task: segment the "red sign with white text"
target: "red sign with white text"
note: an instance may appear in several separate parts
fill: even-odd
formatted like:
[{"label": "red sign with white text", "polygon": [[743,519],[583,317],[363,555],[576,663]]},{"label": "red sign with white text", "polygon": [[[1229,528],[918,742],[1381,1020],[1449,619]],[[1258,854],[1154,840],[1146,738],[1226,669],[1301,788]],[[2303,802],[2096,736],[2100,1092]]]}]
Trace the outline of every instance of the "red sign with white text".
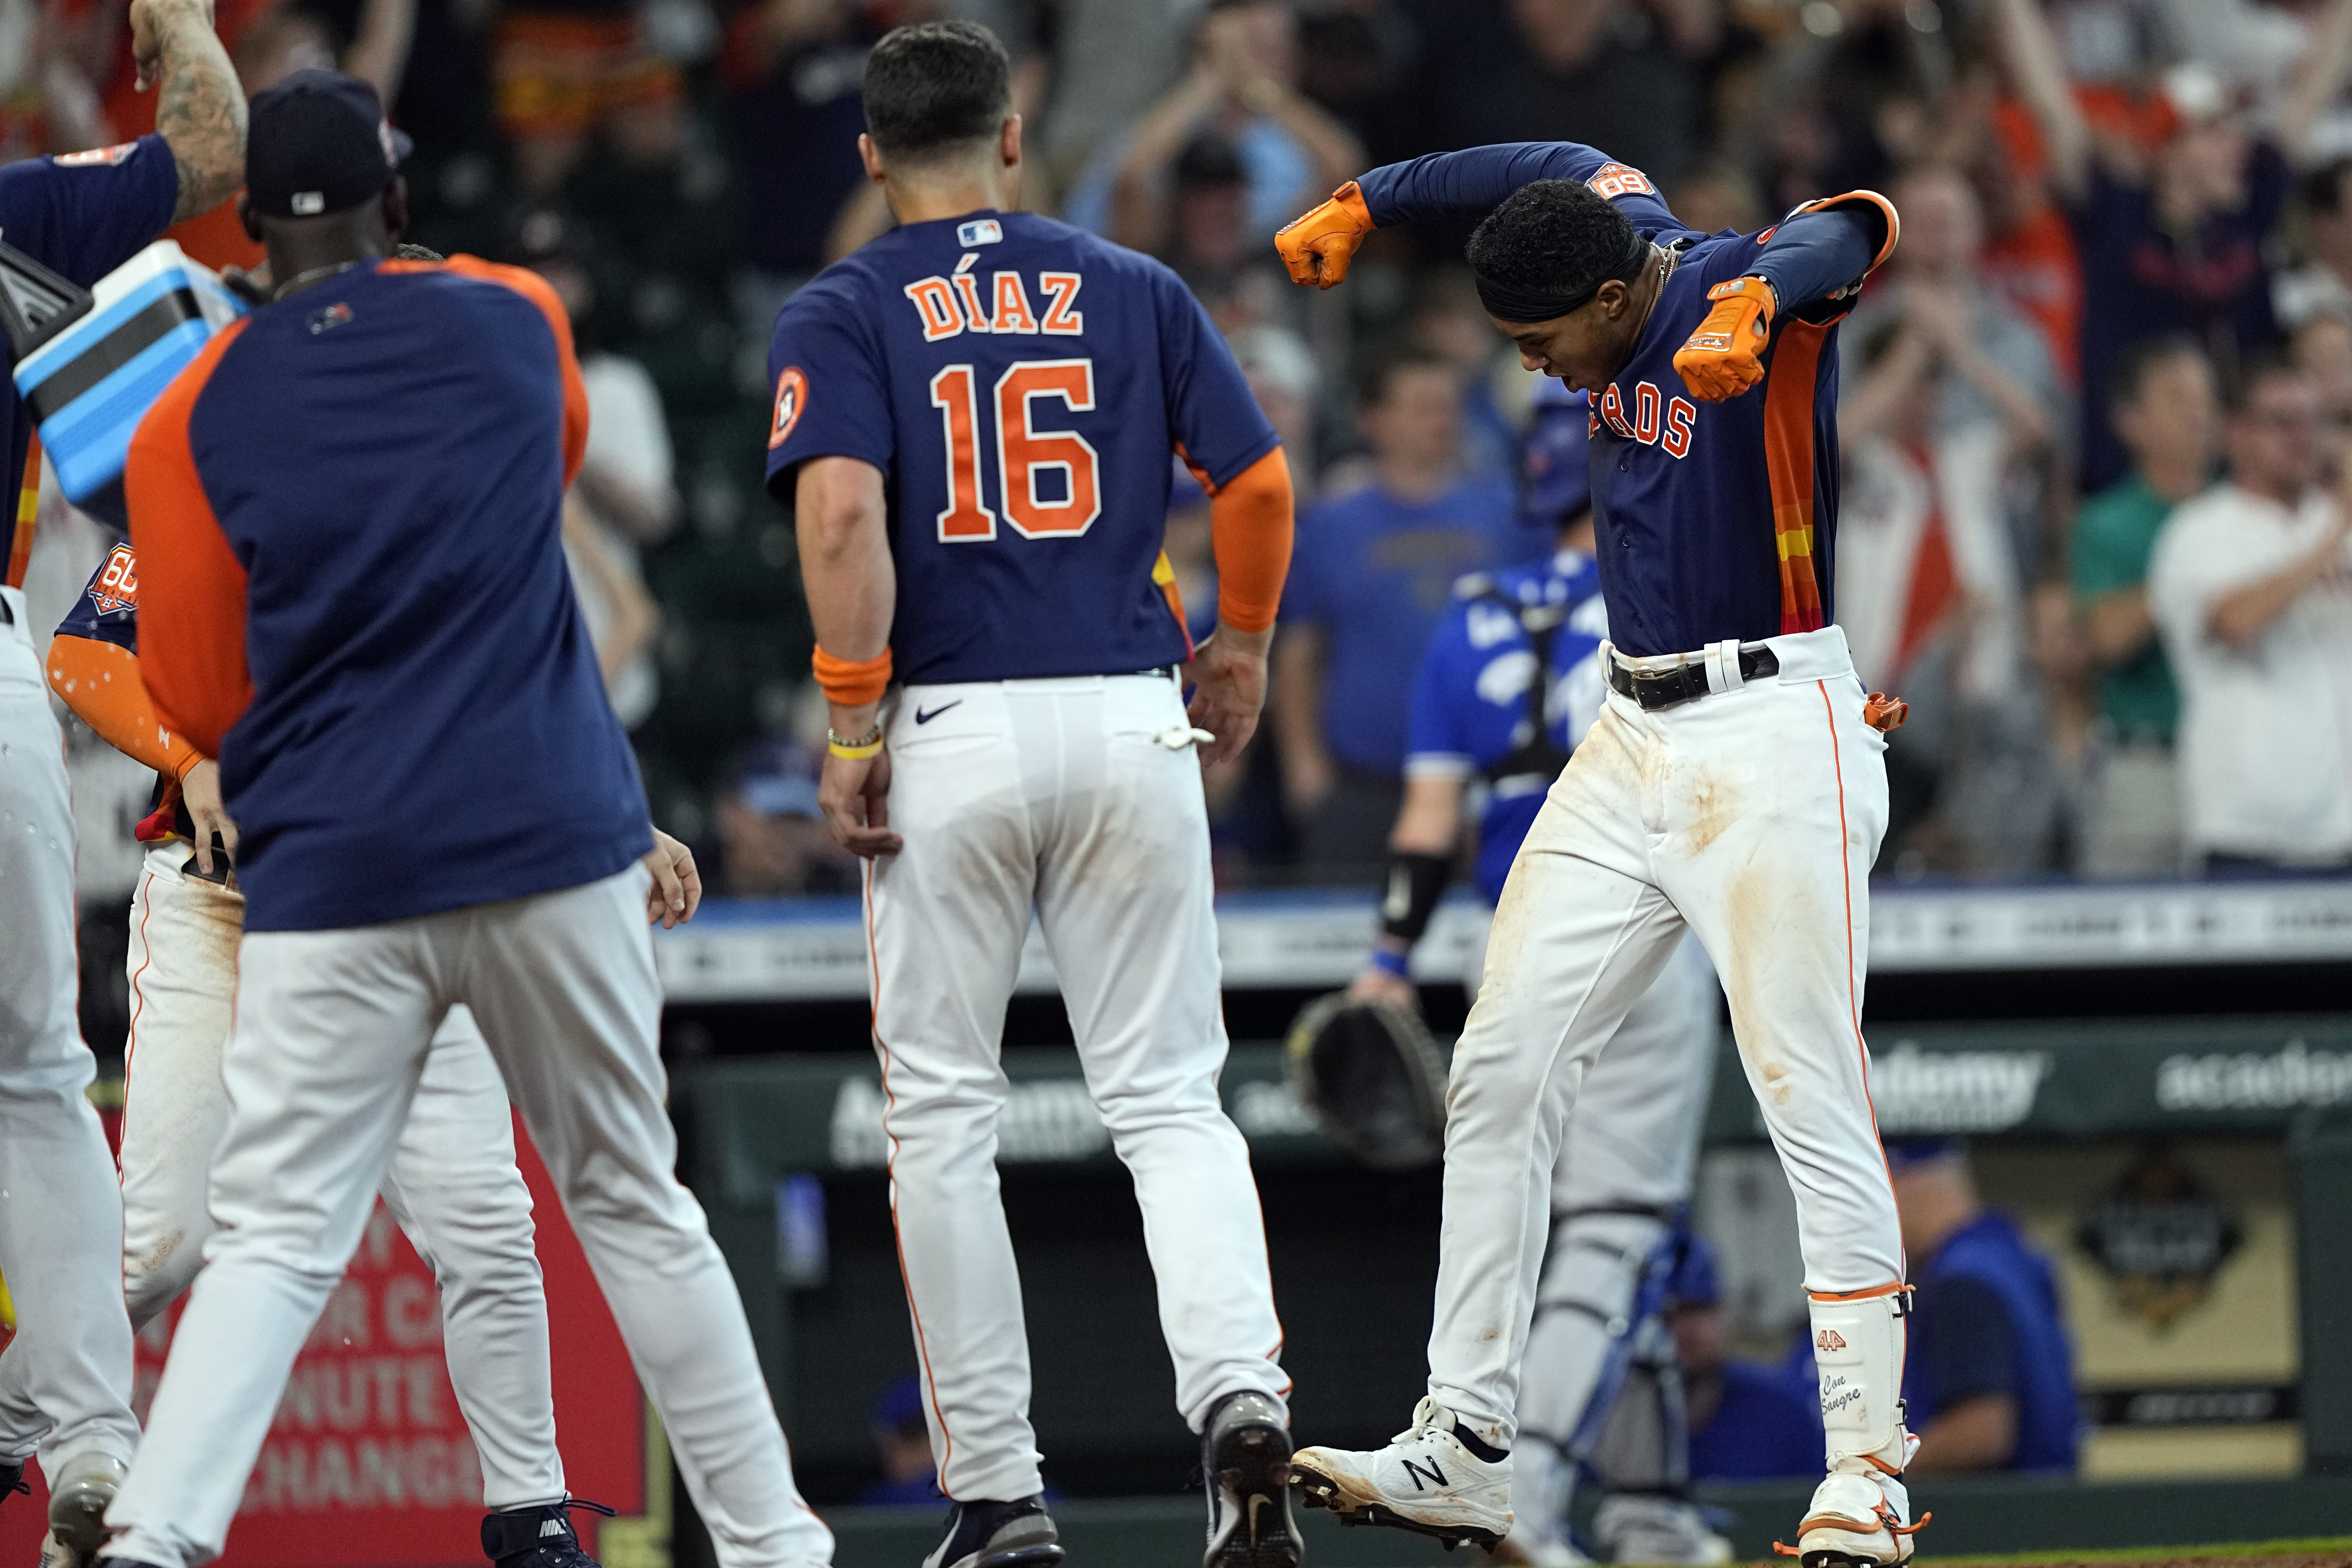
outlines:
[{"label": "red sign with white text", "polygon": [[[226,1568],[474,1568],[486,1563],[480,1551],[481,1479],[474,1447],[447,1378],[434,1278],[379,1202],[359,1249],[298,1360],[219,1562]],[[616,1508],[635,1533],[650,1500],[667,1502],[667,1455],[647,1453],[648,1419],[624,1344],[541,1163],[517,1126],[519,1159],[531,1190],[548,1305],[558,1437],[571,1493]],[[0,1505],[0,1560],[37,1560],[47,1502],[33,1465],[26,1468],[36,1495]],[[184,1300],[139,1337],[134,1405],[144,1420]],[[584,1545],[595,1551],[597,1515],[575,1514]],[[649,1458],[664,1472],[649,1484]]]}]

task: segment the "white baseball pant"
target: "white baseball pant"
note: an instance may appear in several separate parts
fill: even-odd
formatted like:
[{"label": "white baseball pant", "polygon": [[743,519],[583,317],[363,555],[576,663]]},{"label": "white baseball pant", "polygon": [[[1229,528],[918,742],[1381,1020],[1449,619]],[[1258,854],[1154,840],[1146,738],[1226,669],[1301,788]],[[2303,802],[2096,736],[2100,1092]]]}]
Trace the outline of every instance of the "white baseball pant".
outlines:
[{"label": "white baseball pant", "polygon": [[[1870,1102],[1858,1020],[1866,966],[1868,873],[1887,819],[1883,737],[1869,726],[1841,631],[1833,627],[1768,640],[1780,663],[1778,677],[1739,684],[1735,661],[1707,658],[1717,689],[1706,698],[1653,712],[1613,692],[1552,789],[1515,863],[1496,913],[1479,996],[1454,1055],[1430,1393],[1485,1441],[1507,1448],[1516,1437],[1521,1364],[1547,1236],[1557,1152],[1587,1071],[1689,929],[1699,937],[1724,983],[1740,1055],[1796,1195],[1808,1288],[1816,1297],[1883,1295],[1905,1277],[1899,1227]],[[1891,1361],[1851,1373],[1890,1409],[1901,1362],[1899,1321]]]},{"label": "white baseball pant", "polygon": [[696,1201],[678,1183],[656,1036],[661,996],[644,916],[650,875],[637,866],[600,881],[547,894],[352,930],[247,932],[241,944],[236,1020],[223,1067],[232,1120],[215,1160],[209,1205],[217,1223],[153,1403],[145,1440],[108,1521],[121,1531],[111,1553],[163,1568],[188,1568],[217,1555],[296,1355],[361,1238],[374,1195],[391,1165],[438,1026],[453,1005],[469,1006],[559,1193],[659,1415],[723,1568],[807,1568],[830,1562],[831,1534],[800,1500],[733,1283]]},{"label": "white baseball pant", "polygon": [[[481,1460],[486,1507],[497,1510],[557,1501],[566,1495],[552,1406],[545,1303],[529,1190],[515,1164],[511,1114],[497,1067],[468,1008],[453,1005],[433,1038],[381,1194],[436,1278],[451,1384]],[[237,891],[182,873],[191,847],[176,842],[151,848],[132,900],[128,963],[132,1008],[121,1157],[124,1218],[123,1287],[134,1328],[160,1314],[196,1277],[213,1226],[205,1201],[212,1160],[231,1119],[222,1065],[232,1020],[245,900]]]},{"label": "white baseball pant", "polygon": [[7,625],[0,625],[0,1268],[10,1285],[18,1319],[16,1335],[0,1356],[0,1460],[18,1463],[37,1452],[45,1473],[88,1451],[129,1460],[139,1436],[129,1403],[132,1381],[131,1331],[120,1289],[121,1209],[111,1158],[99,1117],[87,1098],[96,1062],[79,1035],[75,878],[76,834],[59,729],[29,636],[25,598],[16,588],[0,588]]},{"label": "white baseball pant", "polygon": [[1586,1073],[1562,1140],[1550,1186],[1551,1241],[1538,1282],[1525,1355],[1517,1415],[1520,1431],[1565,1448],[1585,1416],[1614,1342],[1636,1326],[1626,1321],[1646,1264],[1690,1193],[1715,1065],[1720,991],[1699,942],[1687,935],[1604,1046]]},{"label": "white baseball pant", "polygon": [[1034,907],[1055,964],[1088,1089],[1136,1188],[1181,1414],[1197,1431],[1216,1399],[1233,1391],[1286,1395],[1259,1200],[1243,1137],[1223,1111],[1216,1082],[1226,1056],[1207,824],[1199,769],[1177,684],[1166,676],[1139,675],[913,686],[901,692],[889,720],[889,822],[905,849],[873,865],[866,880],[877,1047],[883,1071],[894,1212],[940,1489],[954,1500],[1019,1500],[1041,1489],[1020,1282],[995,1172],[996,1120],[1008,1097],[999,1036]]}]

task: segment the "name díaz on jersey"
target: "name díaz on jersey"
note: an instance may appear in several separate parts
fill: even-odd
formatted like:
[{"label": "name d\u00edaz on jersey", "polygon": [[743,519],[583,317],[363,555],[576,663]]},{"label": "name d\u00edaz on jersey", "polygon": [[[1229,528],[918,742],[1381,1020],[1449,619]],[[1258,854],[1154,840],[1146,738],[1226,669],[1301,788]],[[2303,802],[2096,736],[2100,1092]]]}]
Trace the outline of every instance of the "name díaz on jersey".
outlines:
[{"label": "name d\u00edaz on jersey", "polygon": [[[977,252],[966,252],[950,276],[934,275],[906,285],[903,291],[918,311],[926,342],[941,342],[967,331],[999,334],[1076,336],[1084,333],[1084,315],[1075,308],[1084,279],[1075,271],[1045,271],[1038,274],[1034,296],[1017,270],[994,270],[983,280],[971,268],[979,258]],[[1042,312],[1032,301],[1043,298]]]},{"label": "name d\u00edaz on jersey", "polygon": [[1680,395],[1665,398],[1658,386],[1645,379],[1635,385],[1632,399],[1633,406],[1629,419],[1625,397],[1617,383],[1612,383],[1593,404],[1589,426],[1595,434],[1603,424],[1621,437],[1648,445],[1659,446],[1677,460],[1686,457],[1692,446],[1697,410],[1694,403]]}]

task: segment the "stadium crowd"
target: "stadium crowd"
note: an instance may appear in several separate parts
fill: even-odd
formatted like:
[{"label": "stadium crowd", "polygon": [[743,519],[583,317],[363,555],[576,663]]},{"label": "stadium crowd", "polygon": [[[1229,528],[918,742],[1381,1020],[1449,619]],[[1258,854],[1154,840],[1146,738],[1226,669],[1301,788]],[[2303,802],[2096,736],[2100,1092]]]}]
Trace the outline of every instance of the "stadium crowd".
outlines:
[{"label": "stadium crowd", "polygon": [[[572,307],[594,410],[593,446],[566,522],[576,580],[658,817],[702,844],[719,891],[752,896],[845,890],[851,873],[814,818],[822,730],[790,527],[761,489],[768,326],[792,290],[889,223],[855,154],[864,51],[891,25],[953,12],[987,21],[1013,47],[1033,145],[1028,202],[1167,260],[1211,309],[1288,447],[1303,509],[1264,739],[1209,782],[1226,884],[1366,880],[1395,817],[1413,668],[1458,576],[1544,552],[1554,520],[1521,518],[1516,465],[1533,384],[1478,308],[1454,232],[1376,234],[1345,291],[1291,288],[1268,242],[1276,227],[1370,164],[1482,142],[1574,139],[1645,170],[1695,226],[1753,228],[1809,196],[1869,185],[1904,213],[1904,242],[1843,331],[1843,508],[1835,565],[1838,612],[1871,685],[1907,698],[1913,717],[1888,755],[1895,803],[1882,876],[2214,875],[2352,863],[2352,580],[2334,486],[2352,428],[2352,0],[219,0],[218,23],[249,92],[303,65],[336,61],[377,84],[417,148],[410,171],[419,242],[536,266]],[[0,0],[0,157],[109,144],[143,130],[152,104],[131,91],[120,0]],[[105,853],[144,784],[109,785],[110,750],[80,747],[85,907],[102,910],[136,862]],[[1204,496],[1172,475],[1168,550],[1196,616],[1215,603]],[[179,236],[205,260],[256,260],[225,208]],[[102,540],[48,573],[70,593]]]}]

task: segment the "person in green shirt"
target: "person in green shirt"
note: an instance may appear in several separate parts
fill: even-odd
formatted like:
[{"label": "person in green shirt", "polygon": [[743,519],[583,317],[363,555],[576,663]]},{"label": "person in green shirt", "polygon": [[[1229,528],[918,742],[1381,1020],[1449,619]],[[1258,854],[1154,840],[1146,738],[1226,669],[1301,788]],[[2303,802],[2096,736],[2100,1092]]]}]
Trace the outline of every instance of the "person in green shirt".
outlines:
[{"label": "person in green shirt", "polygon": [[2211,479],[2221,426],[2212,368],[2197,342],[2181,333],[2147,338],[2127,351],[2107,389],[2110,421],[2134,460],[2127,477],[2083,502],[2072,543],[2074,588],[2101,675],[2100,709],[2112,742],[2098,775],[2077,869],[2090,877],[2165,875],[2180,869],[2180,810],[2171,748],[2179,715],[2179,693],[2150,615],[2145,578],[2157,541],[2176,505],[2205,489]]}]

